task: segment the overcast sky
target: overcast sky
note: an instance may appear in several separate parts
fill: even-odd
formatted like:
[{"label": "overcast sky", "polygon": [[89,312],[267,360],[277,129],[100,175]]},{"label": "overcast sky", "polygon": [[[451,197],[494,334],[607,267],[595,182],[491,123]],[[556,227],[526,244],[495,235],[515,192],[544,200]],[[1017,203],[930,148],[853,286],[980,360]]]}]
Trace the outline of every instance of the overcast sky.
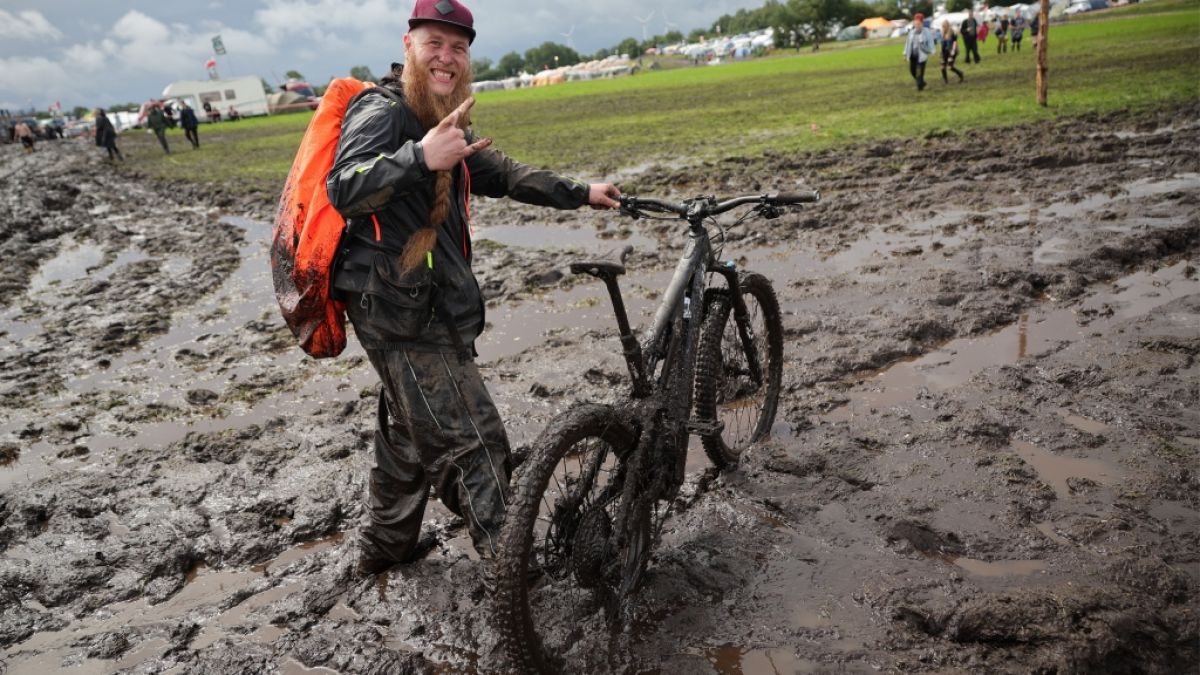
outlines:
[{"label": "overcast sky", "polygon": [[[275,85],[287,70],[297,70],[315,83],[324,83],[329,77],[347,75],[353,65],[368,65],[377,76],[402,56],[402,40],[414,0],[192,0],[180,3],[157,0],[98,1],[94,0],[0,0],[0,108],[45,108],[58,100],[67,111],[75,106],[104,106],[158,96],[169,82],[181,79],[206,79],[205,63],[213,54],[211,37],[221,35],[229,55],[217,59],[221,76],[254,74]],[[623,37],[642,37],[641,19],[653,13],[646,25],[649,35],[662,34],[669,25],[684,32],[707,26],[723,14],[763,5],[761,0],[605,0],[586,2],[555,0],[468,0],[479,33],[471,56],[496,59],[512,50],[520,52],[547,41],[568,43],[584,54],[617,44]]]}]

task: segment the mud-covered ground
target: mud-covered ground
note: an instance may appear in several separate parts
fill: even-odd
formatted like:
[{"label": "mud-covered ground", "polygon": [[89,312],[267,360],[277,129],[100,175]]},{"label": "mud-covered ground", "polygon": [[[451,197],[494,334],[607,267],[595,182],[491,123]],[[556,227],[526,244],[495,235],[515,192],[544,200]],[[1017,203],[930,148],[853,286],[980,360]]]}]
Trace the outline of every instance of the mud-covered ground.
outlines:
[{"label": "mud-covered ground", "polygon": [[[772,277],[785,310],[785,393],[775,434],[728,474],[716,475],[697,454],[627,629],[589,633],[568,656],[575,672],[665,673],[1179,673],[1198,668],[1200,553],[1200,281],[1200,121],[1191,107],[1149,116],[1076,119],[976,135],[923,138],[792,157],[736,158],[698,167],[657,167],[619,179],[642,194],[674,197],[816,187],[825,201],[791,216],[730,229],[724,254]],[[357,517],[377,384],[359,349],[320,364],[301,357],[275,309],[265,257],[273,204],[261,198],[144,181],[110,169],[87,143],[42,144],[36,156],[0,146],[6,188],[0,195],[0,672],[411,673],[489,672],[497,658],[481,571],[461,523],[434,501],[426,522],[433,548],[424,559],[373,580],[356,578],[351,534]],[[633,313],[645,323],[684,243],[679,227],[586,212],[555,212],[501,202],[476,203],[477,270],[489,299],[489,330],[479,344],[484,371],[517,446],[527,445],[551,416],[576,402],[619,396],[624,371],[603,290],[564,274],[569,260],[627,244],[637,247],[623,282]]]}]

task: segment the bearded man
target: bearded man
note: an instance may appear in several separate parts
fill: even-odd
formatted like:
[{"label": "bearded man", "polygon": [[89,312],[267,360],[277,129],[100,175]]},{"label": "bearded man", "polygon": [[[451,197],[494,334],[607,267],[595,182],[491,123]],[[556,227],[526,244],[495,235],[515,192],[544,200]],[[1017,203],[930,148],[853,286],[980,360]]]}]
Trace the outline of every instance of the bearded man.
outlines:
[{"label": "bearded man", "polygon": [[501,420],[474,362],[473,343],[484,327],[484,302],[471,268],[470,194],[506,197],[526,203],[565,209],[618,207],[619,190],[609,183],[588,184],[521,164],[490,147],[490,139],[477,139],[470,129],[470,47],[476,35],[471,12],[457,0],[417,0],[404,38],[405,66],[395,66],[378,88],[357,98],[347,111],[327,189],[331,203],[348,220],[333,278],[334,289],[345,301],[354,331],[382,382],[363,520],[358,537],[360,574],[375,574],[416,556],[421,523],[431,487],[445,506],[465,519],[476,551],[483,557],[493,556],[508,497],[511,452]]}]

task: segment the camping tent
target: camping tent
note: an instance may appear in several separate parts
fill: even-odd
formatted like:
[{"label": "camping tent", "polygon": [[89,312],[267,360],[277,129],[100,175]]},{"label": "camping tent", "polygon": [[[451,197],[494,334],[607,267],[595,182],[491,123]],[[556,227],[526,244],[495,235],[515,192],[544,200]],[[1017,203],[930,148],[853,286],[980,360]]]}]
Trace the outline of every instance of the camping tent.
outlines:
[{"label": "camping tent", "polygon": [[866,31],[869,32],[879,29],[886,29],[890,32],[892,28],[891,22],[885,18],[881,17],[866,18],[857,25],[861,27]]},{"label": "camping tent", "polygon": [[842,29],[837,35],[836,39],[839,41],[843,41],[863,39],[865,36],[865,32],[860,26],[849,26]]}]

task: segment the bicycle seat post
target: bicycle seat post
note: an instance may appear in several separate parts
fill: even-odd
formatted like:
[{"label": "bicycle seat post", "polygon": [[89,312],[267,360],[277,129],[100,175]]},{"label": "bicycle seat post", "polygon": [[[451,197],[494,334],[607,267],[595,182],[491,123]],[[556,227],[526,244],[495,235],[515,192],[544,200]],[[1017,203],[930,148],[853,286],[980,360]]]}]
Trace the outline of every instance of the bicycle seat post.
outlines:
[{"label": "bicycle seat post", "polygon": [[615,274],[598,274],[605,284],[610,296],[617,322],[624,355],[631,377],[634,397],[641,397],[647,392],[646,379],[644,373],[644,363],[640,345],[631,328],[617,279]]}]

